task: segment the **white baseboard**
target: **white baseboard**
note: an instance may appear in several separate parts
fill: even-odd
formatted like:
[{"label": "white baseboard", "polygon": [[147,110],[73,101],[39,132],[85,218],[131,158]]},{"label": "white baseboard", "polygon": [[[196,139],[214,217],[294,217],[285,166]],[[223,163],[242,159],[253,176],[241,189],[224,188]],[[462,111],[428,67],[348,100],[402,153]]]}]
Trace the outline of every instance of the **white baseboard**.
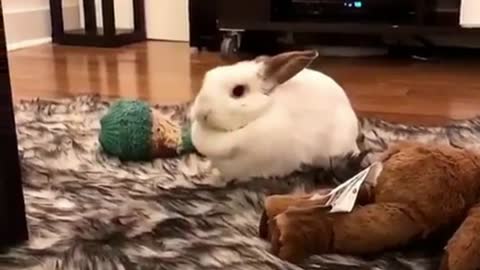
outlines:
[{"label": "white baseboard", "polygon": [[480,1],[476,0],[461,0],[460,17],[460,25],[465,28],[477,28],[480,24]]},{"label": "white baseboard", "polygon": [[[51,42],[51,24],[49,7],[41,7],[41,8],[21,10],[4,11],[4,24],[8,50],[14,50],[43,44]],[[64,23],[66,29],[79,28],[80,24],[79,11],[78,13],[79,6],[73,6],[69,5],[64,7]]]},{"label": "white baseboard", "polygon": [[477,24],[462,24],[461,27],[464,28],[480,28],[480,23],[475,23]]},{"label": "white baseboard", "polygon": [[46,37],[48,38],[42,38],[17,42],[11,43],[7,43],[7,49],[8,51],[12,51],[21,49],[34,46],[37,46],[50,43],[52,42],[52,38],[50,37]]}]

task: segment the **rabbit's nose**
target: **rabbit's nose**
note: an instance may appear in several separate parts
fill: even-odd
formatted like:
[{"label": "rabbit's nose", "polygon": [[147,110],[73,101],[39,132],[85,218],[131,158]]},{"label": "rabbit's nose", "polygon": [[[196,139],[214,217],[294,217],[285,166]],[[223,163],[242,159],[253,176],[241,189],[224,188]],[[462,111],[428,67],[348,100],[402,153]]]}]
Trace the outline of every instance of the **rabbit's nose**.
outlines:
[{"label": "rabbit's nose", "polygon": [[200,109],[196,111],[195,116],[196,120],[203,121],[207,121],[209,117],[211,114],[211,110],[209,109]]},{"label": "rabbit's nose", "polygon": [[202,116],[202,120],[207,121],[208,121],[208,119],[211,115],[212,114],[212,110],[205,110],[207,111],[203,112]]}]

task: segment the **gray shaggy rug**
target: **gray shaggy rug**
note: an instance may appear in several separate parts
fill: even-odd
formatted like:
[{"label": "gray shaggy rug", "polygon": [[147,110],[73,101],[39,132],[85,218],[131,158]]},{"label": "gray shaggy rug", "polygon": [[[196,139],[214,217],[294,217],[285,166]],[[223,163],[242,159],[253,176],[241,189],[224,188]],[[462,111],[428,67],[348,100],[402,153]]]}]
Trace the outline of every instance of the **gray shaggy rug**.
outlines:
[{"label": "gray shaggy rug", "polygon": [[[0,269],[62,270],[73,269],[89,270],[158,269],[180,270],[199,269],[384,269],[436,269],[442,245],[419,245],[370,257],[358,257],[330,255],[312,257],[302,266],[291,265],[269,254],[268,245],[257,237],[257,228],[262,210],[262,201],[266,194],[289,192],[299,187],[310,188],[336,174],[309,169],[294,174],[284,179],[256,179],[246,183],[223,183],[209,174],[208,161],[194,154],[175,159],[157,160],[141,163],[123,163],[102,153],[98,145],[99,120],[110,105],[94,97],[83,97],[53,102],[38,100],[19,103],[15,109],[24,179],[24,188],[30,234],[30,242],[0,254]],[[370,152],[363,161],[365,165],[394,141],[409,139],[451,144],[463,148],[480,146],[480,120],[460,121],[444,127],[412,127],[368,119],[361,119],[362,133],[361,146]],[[177,122],[183,122],[186,105],[158,108]]]}]

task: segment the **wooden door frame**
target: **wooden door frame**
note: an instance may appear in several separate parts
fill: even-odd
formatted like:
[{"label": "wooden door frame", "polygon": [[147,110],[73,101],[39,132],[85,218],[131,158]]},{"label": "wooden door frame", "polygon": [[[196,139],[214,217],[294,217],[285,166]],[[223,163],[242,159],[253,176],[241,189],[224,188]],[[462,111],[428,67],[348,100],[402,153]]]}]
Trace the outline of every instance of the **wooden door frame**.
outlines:
[{"label": "wooden door frame", "polygon": [[3,10],[1,0],[0,2],[0,41],[1,45],[0,52],[0,149],[0,246],[4,247],[17,244],[27,240],[28,236],[24,199],[22,185],[22,179],[15,122],[9,68],[3,17]]}]

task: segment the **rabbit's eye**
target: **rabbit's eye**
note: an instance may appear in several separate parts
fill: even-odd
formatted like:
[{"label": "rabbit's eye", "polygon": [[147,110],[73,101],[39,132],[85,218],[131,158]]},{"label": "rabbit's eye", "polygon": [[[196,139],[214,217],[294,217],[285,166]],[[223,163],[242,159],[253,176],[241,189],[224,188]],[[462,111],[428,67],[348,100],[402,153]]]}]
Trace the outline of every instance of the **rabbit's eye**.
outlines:
[{"label": "rabbit's eye", "polygon": [[246,87],[243,85],[238,85],[233,88],[231,93],[233,97],[238,98],[242,97],[245,93],[246,91]]}]

